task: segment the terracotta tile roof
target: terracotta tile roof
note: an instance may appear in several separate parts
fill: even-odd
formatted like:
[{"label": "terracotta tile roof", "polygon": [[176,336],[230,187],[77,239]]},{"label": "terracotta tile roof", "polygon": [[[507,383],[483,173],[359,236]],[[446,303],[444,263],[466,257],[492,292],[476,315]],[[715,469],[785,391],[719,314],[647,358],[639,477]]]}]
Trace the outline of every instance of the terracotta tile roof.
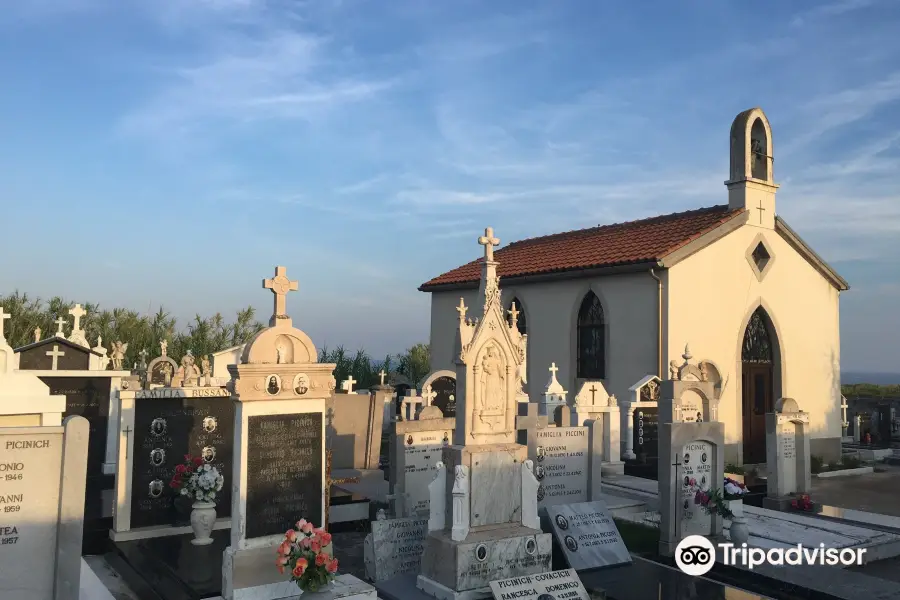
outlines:
[{"label": "terracotta tile roof", "polygon": [[[665,256],[740,214],[742,209],[731,210],[727,205],[722,205],[623,223],[607,225],[528,239],[511,243],[495,251],[494,256],[499,263],[498,274],[503,278],[657,261]],[[424,291],[443,285],[475,282],[480,280],[482,257],[430,280],[419,287]]]}]

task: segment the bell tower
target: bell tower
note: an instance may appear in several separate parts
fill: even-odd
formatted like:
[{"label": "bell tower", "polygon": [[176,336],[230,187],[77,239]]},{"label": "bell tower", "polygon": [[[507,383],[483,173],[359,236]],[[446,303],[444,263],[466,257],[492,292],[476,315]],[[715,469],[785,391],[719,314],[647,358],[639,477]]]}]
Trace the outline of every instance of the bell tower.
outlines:
[{"label": "bell tower", "polygon": [[773,164],[773,146],[770,125],[763,111],[759,108],[754,108],[738,114],[731,127],[730,140],[730,179],[724,183],[728,190],[730,209],[745,209],[751,213],[747,224],[766,229],[774,229],[775,217],[775,193],[779,186],[774,183],[772,170]]}]

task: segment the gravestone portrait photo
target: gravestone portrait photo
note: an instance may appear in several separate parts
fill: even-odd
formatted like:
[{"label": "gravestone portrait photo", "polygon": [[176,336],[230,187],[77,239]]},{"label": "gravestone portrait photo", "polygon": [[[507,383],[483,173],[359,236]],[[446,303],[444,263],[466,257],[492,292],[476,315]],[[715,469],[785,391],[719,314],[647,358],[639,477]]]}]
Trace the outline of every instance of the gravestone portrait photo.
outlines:
[{"label": "gravestone portrait photo", "polygon": [[307,393],[309,389],[310,383],[309,377],[305,373],[301,373],[296,375],[293,387],[294,391],[297,395],[303,395]]},{"label": "gravestone portrait photo", "polygon": [[165,419],[161,418],[155,418],[151,423],[150,430],[152,435],[156,437],[161,437],[165,435],[167,431],[167,423]]}]

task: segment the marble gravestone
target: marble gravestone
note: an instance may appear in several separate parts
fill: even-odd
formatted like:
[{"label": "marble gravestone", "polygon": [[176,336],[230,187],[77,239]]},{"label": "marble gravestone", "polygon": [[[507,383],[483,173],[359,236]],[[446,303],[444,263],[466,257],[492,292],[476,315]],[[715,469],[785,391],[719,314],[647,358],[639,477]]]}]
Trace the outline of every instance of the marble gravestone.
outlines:
[{"label": "marble gravestone", "polygon": [[[116,484],[116,500],[111,538],[115,542],[151,537],[178,535],[189,532],[189,504],[177,506],[177,493],[168,486],[177,465],[184,463],[185,455],[200,457],[229,479],[232,472],[234,407],[229,390],[217,387],[166,388],[159,386],[142,390],[122,390],[119,394],[120,408],[119,439]],[[230,525],[231,486],[226,484],[216,499],[216,530]]]},{"label": "marble gravestone", "polygon": [[654,375],[647,375],[629,388],[629,394],[627,398],[619,401],[621,434],[620,438],[621,456],[624,460],[632,461],[636,460],[643,463],[656,462],[658,455],[658,406],[660,378]]},{"label": "marble gravestone", "polygon": [[767,495],[763,500],[763,507],[776,510],[787,510],[796,495],[809,493],[811,486],[811,471],[809,437],[809,414],[800,410],[795,400],[788,398],[782,398],[775,404],[774,413],[766,413]]},{"label": "marble gravestone", "polygon": [[570,425],[575,426],[583,425],[589,420],[597,421],[598,427],[598,432],[601,436],[600,443],[592,448],[594,458],[600,462],[600,469],[603,474],[615,475],[624,473],[624,464],[620,459],[620,427],[621,423],[619,406],[615,395],[608,395],[601,381],[585,381],[575,398],[575,404],[570,409]]},{"label": "marble gravestone", "polygon": [[302,331],[293,327],[292,320],[286,313],[285,299],[288,292],[297,289],[297,282],[288,280],[284,267],[277,267],[275,278],[264,280],[263,287],[275,293],[275,304],[269,327],[259,332],[245,347],[240,364],[228,366],[232,379],[229,387],[235,404],[233,470],[231,475],[232,495],[230,545],[224,552],[222,594],[225,600],[286,598],[296,595],[297,588],[274,568],[272,557],[286,530],[302,517],[318,527],[325,526],[325,402],[335,389],[334,364],[317,363],[318,353],[310,338]]},{"label": "marble gravestone", "polygon": [[394,500],[394,514],[398,517],[428,517],[430,510],[430,498],[428,486],[437,473],[437,466],[441,461],[444,447],[450,445],[456,422],[455,418],[434,418],[392,423],[391,447],[392,451],[389,472],[389,483]]},{"label": "marble gravestone", "polygon": [[533,598],[537,600],[555,600],[559,599],[574,600],[591,600],[575,569],[568,569],[533,575],[490,582],[490,588],[494,600],[513,600],[521,598]]},{"label": "marble gravestone", "polygon": [[428,518],[404,518],[377,520],[371,523],[371,533],[367,534],[364,544],[364,557],[367,577],[373,581],[383,581],[404,573],[418,572],[421,562],[428,522]]},{"label": "marble gravestone", "polygon": [[428,527],[417,588],[427,595],[443,599],[480,598],[490,595],[490,582],[501,579],[541,574],[550,571],[552,537],[541,531],[537,508],[537,482],[533,473],[533,463],[527,459],[527,448],[516,443],[517,392],[519,367],[523,359],[522,338],[517,328],[510,325],[501,307],[497,264],[493,259],[493,246],[500,244],[488,227],[478,242],[486,248],[477,303],[484,308],[481,318],[475,321],[466,319],[467,308],[462,300],[458,308],[457,367],[457,413],[452,445],[443,448],[442,459],[429,486],[430,506]]},{"label": "marble gravestone", "polygon": [[442,411],[444,418],[456,417],[456,376],[455,372],[448,370],[441,370],[430,373],[422,382],[423,397],[427,394],[433,394],[433,398],[427,403],[436,406]]},{"label": "marble gravestone", "polygon": [[0,497],[3,519],[0,529],[0,595],[5,600],[79,600],[84,504],[89,432],[89,423],[81,416],[69,416],[61,426],[0,427],[0,447],[3,451],[0,473],[3,493]]},{"label": "marble gravestone", "polygon": [[583,570],[629,563],[633,560],[603,500],[582,503],[554,505],[548,508],[547,513],[555,537],[559,546],[563,551],[570,567],[577,570]]},{"label": "marble gravestone", "polygon": [[537,495],[539,509],[558,504],[570,504],[589,500],[589,491],[588,487],[590,460],[588,427],[559,427],[530,429],[528,433],[528,458],[534,462],[534,474],[539,484]]},{"label": "marble gravestone", "polygon": [[[724,477],[724,423],[704,420],[705,414],[717,417],[714,384],[702,377],[698,367],[690,363],[690,352],[686,346],[683,365],[672,370],[673,378],[664,382],[661,387],[660,414],[664,420],[660,425],[659,489],[660,493],[660,532],[659,553],[665,556],[672,556],[678,543],[688,535],[717,536],[722,533],[722,516],[707,514],[694,501],[696,491],[721,488]],[[708,413],[704,413],[704,405],[710,409]],[[696,418],[699,411],[701,419]]]}]

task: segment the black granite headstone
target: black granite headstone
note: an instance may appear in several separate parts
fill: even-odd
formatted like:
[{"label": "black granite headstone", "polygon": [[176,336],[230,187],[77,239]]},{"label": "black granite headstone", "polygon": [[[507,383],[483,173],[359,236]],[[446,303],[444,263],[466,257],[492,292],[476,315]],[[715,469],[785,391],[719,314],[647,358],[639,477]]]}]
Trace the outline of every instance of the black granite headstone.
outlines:
[{"label": "black granite headstone", "polygon": [[302,517],[321,527],[322,501],[323,456],[324,442],[322,413],[285,414],[248,417],[247,452],[246,532],[247,539],[283,533]]},{"label": "black granite headstone", "polygon": [[[63,338],[55,337],[39,341],[17,349],[19,356],[19,369],[24,370],[88,370],[91,350],[71,342]],[[52,369],[55,363],[57,369]]]},{"label": "black granite headstone", "polygon": [[634,432],[633,445],[634,451],[639,461],[645,462],[654,461],[658,458],[658,411],[657,407],[637,407],[634,412],[634,417],[633,428]]},{"label": "black granite headstone", "polygon": [[453,377],[443,376],[435,379],[431,384],[432,391],[436,394],[432,403],[440,408],[445,418],[456,416],[456,381]]},{"label": "black granite headstone", "polygon": [[131,518],[131,528],[173,524],[173,500],[178,492],[169,486],[177,465],[182,464],[187,454],[202,458],[226,478],[224,488],[217,494],[216,509],[218,519],[230,517],[231,504],[234,406],[229,397],[198,398],[136,399],[133,439]]}]

